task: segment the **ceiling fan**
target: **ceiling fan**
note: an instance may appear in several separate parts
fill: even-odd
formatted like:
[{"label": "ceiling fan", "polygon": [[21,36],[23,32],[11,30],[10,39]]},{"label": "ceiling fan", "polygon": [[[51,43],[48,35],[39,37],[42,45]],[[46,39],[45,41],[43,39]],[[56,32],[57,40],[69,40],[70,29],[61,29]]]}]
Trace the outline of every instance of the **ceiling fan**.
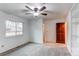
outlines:
[{"label": "ceiling fan", "polygon": [[36,7],[33,9],[28,6],[24,6],[29,10],[23,10],[21,11],[25,12],[26,15],[31,14],[33,14],[35,16],[42,15],[47,16],[47,13],[46,12],[42,12],[46,9],[46,6],[42,6],[40,9],[37,7]]}]

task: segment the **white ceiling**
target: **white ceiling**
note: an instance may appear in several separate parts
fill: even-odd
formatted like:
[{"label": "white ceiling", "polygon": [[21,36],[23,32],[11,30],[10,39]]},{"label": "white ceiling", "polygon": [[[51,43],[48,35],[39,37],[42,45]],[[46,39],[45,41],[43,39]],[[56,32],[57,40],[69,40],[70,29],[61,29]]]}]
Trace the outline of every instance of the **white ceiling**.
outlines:
[{"label": "white ceiling", "polygon": [[10,14],[21,17],[27,19],[25,18],[32,19],[33,19],[33,15],[24,15],[26,14],[21,11],[21,10],[26,9],[27,10],[29,9],[25,8],[25,5],[27,5],[31,7],[32,8],[34,8],[36,6],[39,8],[44,5],[46,6],[46,11],[47,11],[51,12],[46,14],[49,14],[46,16],[42,16],[42,17],[50,19],[49,18],[65,17],[72,6],[74,4],[68,3],[39,3],[41,4],[37,3],[38,4],[34,3],[0,3],[0,10],[9,14]]}]

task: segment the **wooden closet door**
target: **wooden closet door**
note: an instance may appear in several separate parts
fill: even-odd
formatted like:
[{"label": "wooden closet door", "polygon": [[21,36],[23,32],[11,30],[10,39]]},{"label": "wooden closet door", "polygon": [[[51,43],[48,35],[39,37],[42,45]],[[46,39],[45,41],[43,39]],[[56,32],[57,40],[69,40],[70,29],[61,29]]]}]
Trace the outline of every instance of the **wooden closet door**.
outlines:
[{"label": "wooden closet door", "polygon": [[56,43],[65,43],[65,23],[56,23]]}]

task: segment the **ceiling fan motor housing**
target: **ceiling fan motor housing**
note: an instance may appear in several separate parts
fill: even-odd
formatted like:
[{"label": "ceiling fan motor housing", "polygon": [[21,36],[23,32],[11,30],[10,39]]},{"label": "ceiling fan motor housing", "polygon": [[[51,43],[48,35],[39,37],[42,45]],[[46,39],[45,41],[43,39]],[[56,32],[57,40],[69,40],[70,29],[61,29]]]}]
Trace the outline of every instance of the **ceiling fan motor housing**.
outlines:
[{"label": "ceiling fan motor housing", "polygon": [[34,11],[37,12],[38,10],[38,8],[34,8]]}]

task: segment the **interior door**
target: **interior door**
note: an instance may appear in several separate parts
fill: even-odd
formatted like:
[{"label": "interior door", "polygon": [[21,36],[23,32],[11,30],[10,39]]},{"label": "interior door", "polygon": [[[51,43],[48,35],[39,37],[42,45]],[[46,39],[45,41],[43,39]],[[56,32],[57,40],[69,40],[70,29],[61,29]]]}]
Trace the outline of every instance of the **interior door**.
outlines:
[{"label": "interior door", "polygon": [[56,23],[56,43],[65,43],[65,23]]}]

